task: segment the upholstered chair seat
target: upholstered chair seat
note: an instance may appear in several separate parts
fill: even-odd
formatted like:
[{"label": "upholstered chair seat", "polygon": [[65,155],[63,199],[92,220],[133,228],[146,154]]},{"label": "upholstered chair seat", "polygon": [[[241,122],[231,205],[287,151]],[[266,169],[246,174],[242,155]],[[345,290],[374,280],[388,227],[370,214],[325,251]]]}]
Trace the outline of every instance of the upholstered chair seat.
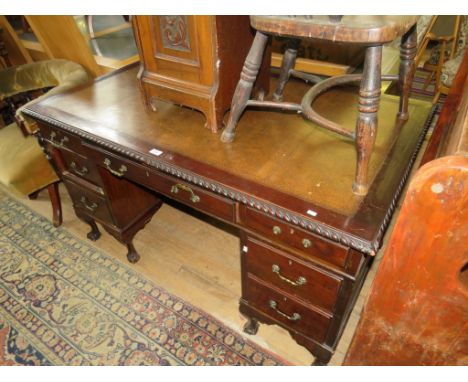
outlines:
[{"label": "upholstered chair seat", "polygon": [[[46,97],[63,92],[81,84],[88,82],[89,78],[85,70],[78,64],[65,60],[58,59],[32,63],[0,70],[0,100],[4,100],[17,94],[40,89],[51,88],[47,93],[29,102],[18,109],[16,113],[17,120],[23,125],[23,131],[15,122],[0,128],[0,182],[15,193],[26,196],[30,196],[42,189],[51,185],[55,185],[55,192],[57,192],[56,183],[59,179],[43,153],[35,137],[24,132],[35,133],[35,124],[20,112],[24,106],[37,102]],[[54,215],[54,225],[60,224],[61,216]],[[49,189],[49,193],[54,192]]]}]

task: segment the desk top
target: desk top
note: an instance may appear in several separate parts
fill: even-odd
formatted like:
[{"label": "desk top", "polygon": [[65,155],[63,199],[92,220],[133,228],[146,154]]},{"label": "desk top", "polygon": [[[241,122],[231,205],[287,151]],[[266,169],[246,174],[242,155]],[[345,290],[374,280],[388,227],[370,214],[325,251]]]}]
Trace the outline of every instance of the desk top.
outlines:
[{"label": "desk top", "polygon": [[[131,67],[62,96],[54,96],[30,107],[24,112],[35,118],[75,133],[106,148],[198,184],[203,180],[204,186],[239,201],[248,203],[279,217],[297,224],[304,220],[317,222],[324,232],[357,238],[364,252],[371,252],[377,249],[395,204],[396,196],[401,189],[411,163],[415,158],[431,107],[427,102],[410,100],[410,120],[402,127],[394,124],[398,103],[398,97],[383,95],[380,108],[378,135],[370,166],[370,178],[374,180],[367,197],[357,196],[351,192],[355,172],[356,154],[353,142],[319,127],[295,114],[253,109],[245,112],[239,123],[235,140],[229,144],[220,142],[219,136],[204,127],[204,116],[197,111],[163,102],[156,103],[157,112],[145,110],[136,79],[137,67]],[[317,99],[314,107],[322,114],[353,130],[357,114],[357,89],[341,88],[328,92]],[[287,85],[285,99],[298,102],[308,87],[299,81]],[[160,155],[151,154],[152,148],[161,151]],[[314,218],[309,211],[317,214]]]}]

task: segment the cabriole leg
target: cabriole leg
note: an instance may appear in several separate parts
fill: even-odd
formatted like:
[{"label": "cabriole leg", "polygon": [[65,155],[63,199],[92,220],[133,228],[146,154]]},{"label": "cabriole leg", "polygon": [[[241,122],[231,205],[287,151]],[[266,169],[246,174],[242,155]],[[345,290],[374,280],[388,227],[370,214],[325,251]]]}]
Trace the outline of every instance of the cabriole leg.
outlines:
[{"label": "cabriole leg", "polygon": [[128,243],[127,246],[128,251],[127,256],[128,261],[133,264],[134,263],[135,263],[140,259],[140,255],[137,252],[133,244],[134,243]]},{"label": "cabriole leg", "polygon": [[75,212],[77,216],[77,217],[86,223],[91,227],[91,231],[87,233],[87,238],[92,241],[96,241],[100,238],[101,234],[94,220],[90,217],[89,216],[80,214],[76,211]]}]

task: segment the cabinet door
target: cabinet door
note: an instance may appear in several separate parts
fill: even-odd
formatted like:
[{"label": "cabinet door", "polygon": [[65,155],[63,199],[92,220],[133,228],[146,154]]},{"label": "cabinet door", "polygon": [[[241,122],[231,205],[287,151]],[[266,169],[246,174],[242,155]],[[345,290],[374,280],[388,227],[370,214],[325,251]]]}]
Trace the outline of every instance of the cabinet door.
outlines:
[{"label": "cabinet door", "polygon": [[209,86],[213,84],[214,55],[216,42],[214,37],[215,27],[215,16],[180,16],[176,15],[166,16],[136,16],[135,24],[139,33],[142,53],[147,69],[158,76]]}]

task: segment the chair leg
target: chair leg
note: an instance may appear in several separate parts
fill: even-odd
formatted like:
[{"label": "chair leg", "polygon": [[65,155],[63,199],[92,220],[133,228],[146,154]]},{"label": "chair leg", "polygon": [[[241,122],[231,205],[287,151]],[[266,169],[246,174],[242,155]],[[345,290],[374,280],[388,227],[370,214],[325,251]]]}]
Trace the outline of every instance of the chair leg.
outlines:
[{"label": "chair leg", "polygon": [[283,98],[283,92],[286,84],[289,79],[291,70],[293,69],[297,55],[298,47],[301,40],[293,39],[289,39],[287,43],[287,47],[285,51],[283,56],[281,69],[277,85],[275,90],[273,94],[273,99],[278,102],[281,102]]},{"label": "chair leg", "polygon": [[246,106],[251,94],[262,60],[264,51],[268,40],[268,36],[258,31],[257,31],[252,45],[247,56],[237,85],[233,96],[228,123],[221,136],[221,140],[224,142],[231,142],[234,138],[236,126],[240,117]]},{"label": "chair leg", "polygon": [[62,211],[60,197],[59,192],[59,188],[58,186],[59,182],[54,182],[56,183],[53,183],[47,187],[49,196],[52,206],[53,220],[53,224],[55,227],[59,227],[62,223]]},{"label": "chair leg", "polygon": [[399,83],[400,93],[400,102],[398,116],[399,120],[408,120],[409,116],[408,109],[408,104],[410,91],[415,71],[415,58],[417,51],[417,29],[415,24],[406,34],[402,36],[400,51]]},{"label": "chair leg", "polygon": [[359,195],[363,195],[367,194],[368,188],[368,172],[369,162],[374,145],[377,131],[378,119],[377,115],[380,101],[381,85],[381,70],[382,46],[370,46],[366,50],[363,76],[361,81],[359,93],[359,114],[356,125],[357,167],[355,181],[353,185],[353,192]]}]

